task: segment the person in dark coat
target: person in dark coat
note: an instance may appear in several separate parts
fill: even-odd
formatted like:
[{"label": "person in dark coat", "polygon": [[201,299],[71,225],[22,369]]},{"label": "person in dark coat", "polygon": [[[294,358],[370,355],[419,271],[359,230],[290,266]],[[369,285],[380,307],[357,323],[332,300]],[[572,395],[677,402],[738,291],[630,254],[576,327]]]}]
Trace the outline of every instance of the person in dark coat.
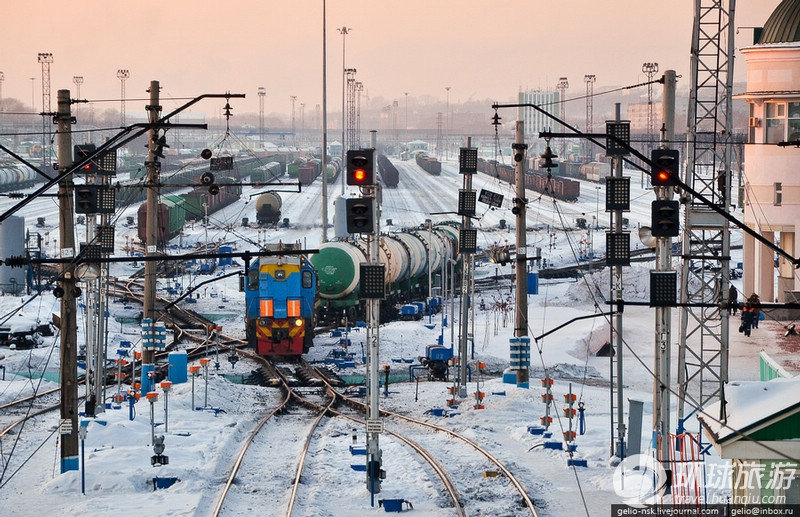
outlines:
[{"label": "person in dark coat", "polygon": [[740,332],[743,332],[748,338],[751,334],[751,331],[753,323],[753,318],[754,312],[752,307],[747,302],[742,309],[741,320]]},{"label": "person in dark coat", "polygon": [[738,306],[738,292],[735,286],[731,285],[729,289],[728,312],[729,315],[736,315]]},{"label": "person in dark coat", "polygon": [[753,328],[758,328],[758,324],[760,317],[761,310],[760,307],[760,297],[756,293],[752,293],[747,300],[750,306],[754,313],[752,324]]}]

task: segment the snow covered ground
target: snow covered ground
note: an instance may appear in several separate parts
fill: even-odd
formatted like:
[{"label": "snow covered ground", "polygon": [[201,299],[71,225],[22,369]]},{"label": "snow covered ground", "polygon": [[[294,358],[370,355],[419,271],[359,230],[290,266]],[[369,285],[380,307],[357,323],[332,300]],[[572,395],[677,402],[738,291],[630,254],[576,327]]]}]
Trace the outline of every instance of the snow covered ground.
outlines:
[{"label": "snow covered ground", "polygon": [[[430,410],[445,407],[448,384],[439,382],[396,382],[381,400],[382,407],[446,425],[477,440],[518,471],[541,516],[610,515],[610,505],[624,501],[614,486],[614,469],[609,463],[611,440],[608,376],[609,359],[594,354],[609,338],[609,323],[602,317],[580,320],[534,343],[531,355],[531,389],[520,389],[497,378],[509,362],[509,339],[513,334],[513,312],[492,309],[511,295],[507,288],[480,293],[489,309],[474,312],[474,359],[487,363],[485,410],[474,409],[468,397],[451,417],[435,417]],[[233,367],[223,359],[219,373],[209,376],[208,404],[225,412],[191,411],[192,383],[176,385],[169,395],[169,433],[164,433],[169,465],[153,468],[148,402],[138,402],[132,421],[127,407],[113,408],[88,423],[84,460],[85,494],[81,494],[82,471],[59,474],[58,415],[39,418],[0,440],[3,463],[0,479],[4,515],[81,514],[120,515],[209,515],[229,470],[260,411],[277,397],[273,390],[234,383],[252,367],[242,360]],[[294,515],[351,517],[384,510],[371,506],[362,473],[352,471],[350,425],[331,421],[314,447],[327,460],[314,462]],[[534,338],[574,318],[604,311],[609,283],[607,272],[569,281],[542,281],[538,295],[529,296],[529,334]],[[653,310],[629,305],[624,312],[625,368],[625,398],[644,401],[643,445],[649,444],[654,343]],[[384,192],[384,218],[421,224],[432,212],[454,209],[461,178],[448,163],[440,179],[414,175],[415,181],[401,181],[401,189]],[[543,438],[527,433],[528,426],[538,424],[544,412],[539,378],[554,377],[555,416],[562,415],[563,395],[571,390],[585,406],[585,433],[577,436],[575,458],[587,460],[588,467],[567,468],[568,453],[540,447]],[[452,515],[452,511],[441,507],[431,480],[410,470],[409,452],[385,435],[381,441],[386,476],[380,497],[409,499],[418,515]],[[562,233],[554,240],[547,226],[565,219],[570,225],[579,214],[594,213],[601,191],[586,183],[578,204],[532,203],[529,209],[529,242],[539,242],[552,265],[570,262],[577,244]],[[313,195],[313,187],[302,193],[285,195],[284,208],[294,227],[280,231],[261,232],[229,224],[213,224],[207,239],[238,243],[241,250],[252,243],[302,240],[308,248],[318,245],[321,232],[303,201]],[[1,350],[6,379],[0,382],[0,404],[57,384],[28,373],[58,370],[57,338],[48,338],[35,350]],[[438,315],[430,321],[392,323],[381,327],[380,361],[407,378],[409,364],[398,360],[416,358],[441,335],[449,346],[451,331]],[[731,380],[757,380],[757,355],[763,348],[787,368],[797,370],[796,355],[779,324],[767,321],[749,337],[731,332]],[[258,465],[249,464],[242,478],[247,490],[262,496],[256,508],[250,499],[225,510],[224,515],[285,515],[286,476],[272,470],[268,459]],[[224,334],[244,334],[240,317],[244,303],[234,277],[201,292],[196,311],[219,315]],[[19,310],[24,297],[0,297],[0,315],[45,321],[58,309],[58,302],[48,293]],[[479,223],[482,245],[513,242],[513,227],[499,230],[499,219],[514,223],[509,207],[484,213]],[[491,498],[499,478],[486,478],[478,467],[450,473],[473,488],[468,496]],[[627,300],[648,300],[646,281],[649,264],[626,267],[623,280]],[[239,202],[212,218],[217,221],[255,220],[253,203]],[[631,225],[648,223],[649,193],[632,185],[637,208],[631,213]],[[114,351],[121,340],[137,341],[137,326],[112,323],[108,348]],[[321,361],[337,346],[335,337],[319,336],[307,359]],[[206,229],[197,224],[182,237],[185,245],[206,240]],[[521,515],[505,500],[481,515]],[[181,481],[166,489],[153,491],[153,477],[177,477]],[[602,230],[583,235],[598,252],[605,241]],[[569,420],[557,417],[551,429],[556,439],[569,427]],[[111,317],[129,316],[134,309],[112,302]],[[298,439],[289,431],[272,445],[275,455],[281,455],[281,443]],[[205,383],[199,378],[195,386],[196,406],[203,403]],[[444,436],[437,445],[446,455],[459,453]],[[359,357],[364,335],[354,331],[352,349]],[[474,188],[505,188],[479,176]],[[432,209],[420,189],[439,199],[442,208]],[[117,244],[136,231],[119,225]],[[415,174],[412,165],[401,164],[401,179]],[[134,269],[120,264],[113,273],[121,278]],[[162,400],[156,404],[156,421],[163,422]],[[198,280],[189,275],[181,282],[187,287]],[[677,313],[673,313],[673,339],[677,334]],[[479,387],[475,378],[469,385],[469,394]],[[359,365],[344,375],[363,372]]]}]

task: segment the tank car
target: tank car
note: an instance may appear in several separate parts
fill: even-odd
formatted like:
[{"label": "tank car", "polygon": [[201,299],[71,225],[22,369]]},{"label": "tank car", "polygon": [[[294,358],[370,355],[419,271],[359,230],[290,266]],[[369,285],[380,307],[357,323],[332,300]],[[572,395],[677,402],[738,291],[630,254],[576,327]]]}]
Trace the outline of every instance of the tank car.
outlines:
[{"label": "tank car", "polygon": [[[266,257],[261,257],[250,265],[247,273],[245,294],[246,306],[245,320],[247,341],[262,356],[287,358],[298,357],[309,350],[313,343],[313,331],[316,324],[316,318],[318,295],[318,278],[315,270],[304,255],[283,255],[279,254]],[[267,246],[269,251],[294,250],[299,249],[299,244],[292,245],[279,244]]]},{"label": "tank car", "polygon": [[[395,305],[426,298],[428,292],[429,268],[432,274],[440,271],[447,265],[447,258],[456,258],[458,247],[458,230],[444,225],[437,225],[430,230],[422,228],[381,236],[379,243],[380,262],[386,264],[385,273],[386,296],[381,305],[381,322],[394,320],[398,314]],[[344,240],[324,243],[319,247],[319,252],[309,258],[320,276],[320,321],[340,323],[341,317],[353,322],[364,318],[364,307],[358,296],[360,277],[360,264],[367,262],[368,253],[365,244],[361,241]]]},{"label": "tank car", "polygon": [[279,194],[273,191],[269,191],[260,195],[256,201],[256,219],[259,224],[274,224],[278,222],[281,216],[282,200]]}]

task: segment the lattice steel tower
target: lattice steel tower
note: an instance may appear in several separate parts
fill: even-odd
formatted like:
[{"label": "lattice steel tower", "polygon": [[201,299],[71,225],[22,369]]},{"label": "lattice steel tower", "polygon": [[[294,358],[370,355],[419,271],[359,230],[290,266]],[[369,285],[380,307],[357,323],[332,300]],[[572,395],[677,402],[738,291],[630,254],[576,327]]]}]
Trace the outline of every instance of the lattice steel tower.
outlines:
[{"label": "lattice steel tower", "polygon": [[125,113],[125,100],[126,96],[125,89],[125,84],[126,80],[130,77],[130,72],[126,69],[119,69],[117,72],[117,76],[120,80],[121,84],[121,92],[120,96],[121,100],[120,115],[121,127],[124,127],[126,122]]},{"label": "lattice steel tower", "polygon": [[356,112],[356,82],[355,77],[356,71],[355,67],[346,69],[347,99],[347,135],[348,149],[356,149],[361,146],[358,142]]},{"label": "lattice steel tower", "polygon": [[[584,76],[584,80],[586,87],[586,111],[584,132],[592,133],[593,123],[593,86],[596,81],[596,76],[593,74],[588,74]],[[585,139],[583,141],[583,154],[585,158],[589,159],[591,144],[592,143]]]},{"label": "lattice steel tower", "polygon": [[293,142],[296,147],[297,145],[296,125],[295,112],[295,105],[297,98],[296,94],[289,97],[292,105],[291,124],[291,129],[293,137]]},{"label": "lattice steel tower", "polygon": [[648,152],[651,147],[650,143],[659,140],[655,136],[655,122],[653,110],[653,97],[652,84],[653,78],[659,69],[658,63],[652,62],[647,62],[642,64],[642,72],[646,74],[648,79],[647,89],[648,109],[647,107],[646,147]]},{"label": "lattice steel tower", "polygon": [[356,128],[355,135],[356,139],[355,143],[356,149],[361,147],[360,141],[361,123],[361,94],[364,89],[363,83],[357,80],[355,84],[356,94],[356,105],[357,103],[356,112]]},{"label": "lattice steel tower", "polygon": [[264,103],[266,92],[265,87],[258,87],[257,93],[259,98],[259,140],[263,148],[264,136]]},{"label": "lattice steel tower", "polygon": [[51,138],[51,124],[48,124],[48,120],[52,120],[51,96],[50,85],[50,66],[53,62],[53,57],[52,53],[38,53],[38,61],[42,66],[42,97],[43,101],[42,106],[42,156],[43,164],[46,169],[49,162],[50,154],[49,145]]},{"label": "lattice steel tower", "polygon": [[[569,87],[568,79],[565,77],[560,77],[557,85],[557,89],[559,93],[559,119],[566,122],[566,110],[565,97],[566,91]],[[561,144],[560,155],[562,159],[567,159],[566,152],[566,139],[561,139]],[[560,132],[566,132],[566,128],[562,126],[559,129]]]},{"label": "lattice steel tower", "polygon": [[693,196],[687,196],[684,214],[680,298],[681,305],[678,379],[679,387],[678,416],[679,422],[690,417],[698,407],[703,408],[720,399],[724,383],[728,380],[729,318],[726,308],[729,288],[730,236],[729,221],[722,215],[729,213],[731,203],[732,97],[734,42],[735,30],[733,20],[735,0],[695,0],[694,26],[691,53],[691,90],[688,118],[689,129],[686,162],[685,183],[712,203],[716,210],[705,205]]}]

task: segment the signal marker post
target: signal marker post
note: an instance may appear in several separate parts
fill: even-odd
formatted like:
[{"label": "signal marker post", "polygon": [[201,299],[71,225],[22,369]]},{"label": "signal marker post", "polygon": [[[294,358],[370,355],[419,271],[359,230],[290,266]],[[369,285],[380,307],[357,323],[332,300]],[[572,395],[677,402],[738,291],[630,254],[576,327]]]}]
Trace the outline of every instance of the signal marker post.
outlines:
[{"label": "signal marker post", "polygon": [[346,199],[346,217],[348,233],[366,236],[368,253],[368,263],[360,266],[359,298],[366,299],[367,315],[367,400],[366,453],[366,484],[371,496],[371,506],[375,507],[375,494],[380,492],[380,481],[386,476],[381,467],[382,463],[379,436],[383,431],[383,424],[379,414],[379,341],[380,301],[385,295],[385,270],[379,259],[380,210],[378,201],[379,197],[374,171],[374,150],[376,143],[376,131],[371,131],[371,149],[353,150],[347,151],[346,164],[346,179],[348,185],[358,186],[362,197]]},{"label": "signal marker post", "polygon": [[[656,199],[653,203],[653,219],[650,230],[656,239],[656,257],[655,270],[651,272],[651,297],[650,304],[655,310],[655,353],[653,397],[653,448],[657,449],[657,456],[660,462],[668,462],[670,455],[670,426],[671,345],[671,309],[677,305],[676,295],[677,273],[672,267],[671,249],[673,237],[680,233],[678,221],[679,203],[673,199],[680,171],[680,162],[678,150],[669,149],[674,136],[674,72],[665,72],[663,112],[664,129],[660,148],[653,149],[651,153],[651,179]],[[669,476],[669,464],[664,463]]]}]

